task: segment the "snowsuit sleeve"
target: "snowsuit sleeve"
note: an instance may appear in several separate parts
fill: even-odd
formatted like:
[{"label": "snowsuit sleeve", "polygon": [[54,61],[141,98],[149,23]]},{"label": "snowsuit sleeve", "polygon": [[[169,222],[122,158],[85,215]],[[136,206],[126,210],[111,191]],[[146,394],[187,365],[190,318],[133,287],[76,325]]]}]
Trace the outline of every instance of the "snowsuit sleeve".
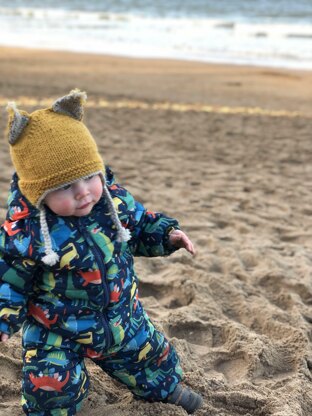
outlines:
[{"label": "snowsuit sleeve", "polygon": [[141,203],[135,200],[133,196],[125,189],[118,185],[114,185],[109,188],[115,204],[118,208],[118,214],[123,225],[130,230],[132,237],[128,243],[134,256],[145,256],[149,257],[162,256],[167,256],[179,249],[170,245],[168,237],[169,233],[172,229],[180,229],[178,221],[163,214],[162,213],[147,211]]},{"label": "snowsuit sleeve", "polygon": [[35,272],[36,264],[27,254],[31,251],[30,238],[25,236],[23,232],[17,232],[14,236],[14,231],[11,229],[12,235],[8,235],[2,226],[0,230],[0,331],[11,335],[20,329],[27,315],[27,302],[29,297],[33,291],[33,276]]}]

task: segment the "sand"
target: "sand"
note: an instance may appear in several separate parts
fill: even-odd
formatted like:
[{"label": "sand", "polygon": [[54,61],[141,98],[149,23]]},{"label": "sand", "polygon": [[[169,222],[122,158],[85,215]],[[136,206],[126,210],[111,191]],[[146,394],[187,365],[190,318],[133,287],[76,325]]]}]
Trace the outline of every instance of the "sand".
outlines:
[{"label": "sand", "polygon": [[[0,48],[0,102],[16,99],[29,111],[77,87],[87,90],[89,97],[86,122],[95,136],[104,159],[115,171],[119,179],[147,208],[164,212],[179,219],[182,227],[190,236],[197,250],[195,258],[182,250],[167,258],[136,258],[136,268],[141,280],[140,289],[141,298],[150,316],[158,327],[163,329],[179,352],[185,373],[185,383],[201,393],[205,400],[204,408],[196,413],[200,416],[235,416],[242,415],[311,416],[312,343],[312,195],[311,135],[312,127],[312,73],[277,69],[214,65],[191,62],[129,59],[99,56]],[[93,387],[80,415],[113,416],[187,415],[182,409],[160,403],[152,404],[135,401],[124,387],[109,378],[88,361]],[[18,333],[8,343],[0,345],[0,415],[20,416],[21,340]],[[12,168],[6,143],[1,141],[0,216],[4,219],[6,195]],[[6,117],[1,118],[1,130],[5,128]]]}]

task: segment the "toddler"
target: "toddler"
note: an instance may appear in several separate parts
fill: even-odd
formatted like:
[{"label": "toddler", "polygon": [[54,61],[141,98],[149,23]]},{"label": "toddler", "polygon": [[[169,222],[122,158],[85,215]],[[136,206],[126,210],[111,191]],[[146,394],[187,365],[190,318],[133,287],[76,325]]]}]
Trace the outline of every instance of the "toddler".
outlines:
[{"label": "toddler", "polygon": [[182,372],[176,352],[161,332],[156,330],[143,308],[138,297],[138,280],[133,268],[133,256],[165,256],[182,247],[194,255],[193,244],[180,228],[177,221],[159,213],[149,212],[125,189],[116,183],[112,172],[104,166],[93,137],[82,121],[85,93],[75,90],[55,101],[51,108],[38,110],[30,114],[18,110],[13,102],[8,105],[9,116],[8,133],[11,157],[15,168],[8,200],[8,212],[0,232],[0,340],[4,342],[22,327],[23,365],[22,404],[25,414],[35,416],[69,416],[77,414],[88,391],[89,379],[84,361],[85,356],[90,358],[108,374],[127,386],[136,398],[151,401],[161,401],[182,406],[190,414],[203,405],[201,396],[181,384]]}]

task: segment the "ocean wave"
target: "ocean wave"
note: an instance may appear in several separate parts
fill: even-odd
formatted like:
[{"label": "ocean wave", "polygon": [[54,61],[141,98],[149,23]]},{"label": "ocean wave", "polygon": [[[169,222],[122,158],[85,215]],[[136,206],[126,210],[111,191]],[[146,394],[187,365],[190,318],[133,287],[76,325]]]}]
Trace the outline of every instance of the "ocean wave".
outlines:
[{"label": "ocean wave", "polygon": [[45,20],[50,21],[54,19],[60,19],[64,20],[73,19],[77,19],[80,21],[100,21],[104,20],[111,21],[118,21],[122,22],[127,21],[131,16],[126,14],[121,14],[109,12],[98,12],[75,10],[58,9],[46,8],[35,8],[19,7],[17,8],[0,8],[0,17],[4,16],[19,17],[29,19]]},{"label": "ocean wave", "polygon": [[306,39],[312,39],[312,32],[311,34],[303,33],[291,33],[287,34],[288,39],[289,38]]},{"label": "ocean wave", "polygon": [[[254,22],[242,19],[221,19],[202,17],[173,17],[145,16],[132,13],[114,13],[110,11],[89,11],[46,8],[31,8],[27,7],[11,8],[0,7],[0,44],[16,46],[39,47],[45,44],[45,48],[87,52],[104,53],[143,57],[194,59],[204,61],[225,61],[241,63],[258,63],[262,65],[276,63],[283,66],[296,65],[312,68],[312,24]],[[295,56],[287,56],[290,49]]]},{"label": "ocean wave", "polygon": [[213,30],[230,30],[236,33],[244,33],[251,36],[265,37],[276,36],[310,38],[312,35],[312,25],[299,23],[271,23],[254,21],[250,22],[239,19],[236,22],[231,19],[219,19],[203,17],[157,17],[139,15],[132,12],[126,13],[118,13],[102,11],[69,10],[57,8],[36,8],[20,7],[14,8],[0,7],[0,19],[10,16],[42,21],[43,19],[48,26],[55,20],[72,21],[78,25],[80,29],[84,29],[84,23],[88,29],[92,21],[93,27],[97,24],[100,25],[103,21],[116,22],[121,25],[129,23],[143,25],[151,25],[155,28],[162,29],[160,28],[175,30],[181,28],[193,29],[196,33],[196,28],[204,33]]}]

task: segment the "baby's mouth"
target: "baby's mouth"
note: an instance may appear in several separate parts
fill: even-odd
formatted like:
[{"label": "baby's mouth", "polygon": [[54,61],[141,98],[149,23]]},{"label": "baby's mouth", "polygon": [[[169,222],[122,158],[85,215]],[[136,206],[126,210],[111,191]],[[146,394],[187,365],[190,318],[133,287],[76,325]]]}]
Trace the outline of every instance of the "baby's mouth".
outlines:
[{"label": "baby's mouth", "polygon": [[79,209],[83,209],[88,207],[91,203],[92,202],[89,202],[77,208]]}]

